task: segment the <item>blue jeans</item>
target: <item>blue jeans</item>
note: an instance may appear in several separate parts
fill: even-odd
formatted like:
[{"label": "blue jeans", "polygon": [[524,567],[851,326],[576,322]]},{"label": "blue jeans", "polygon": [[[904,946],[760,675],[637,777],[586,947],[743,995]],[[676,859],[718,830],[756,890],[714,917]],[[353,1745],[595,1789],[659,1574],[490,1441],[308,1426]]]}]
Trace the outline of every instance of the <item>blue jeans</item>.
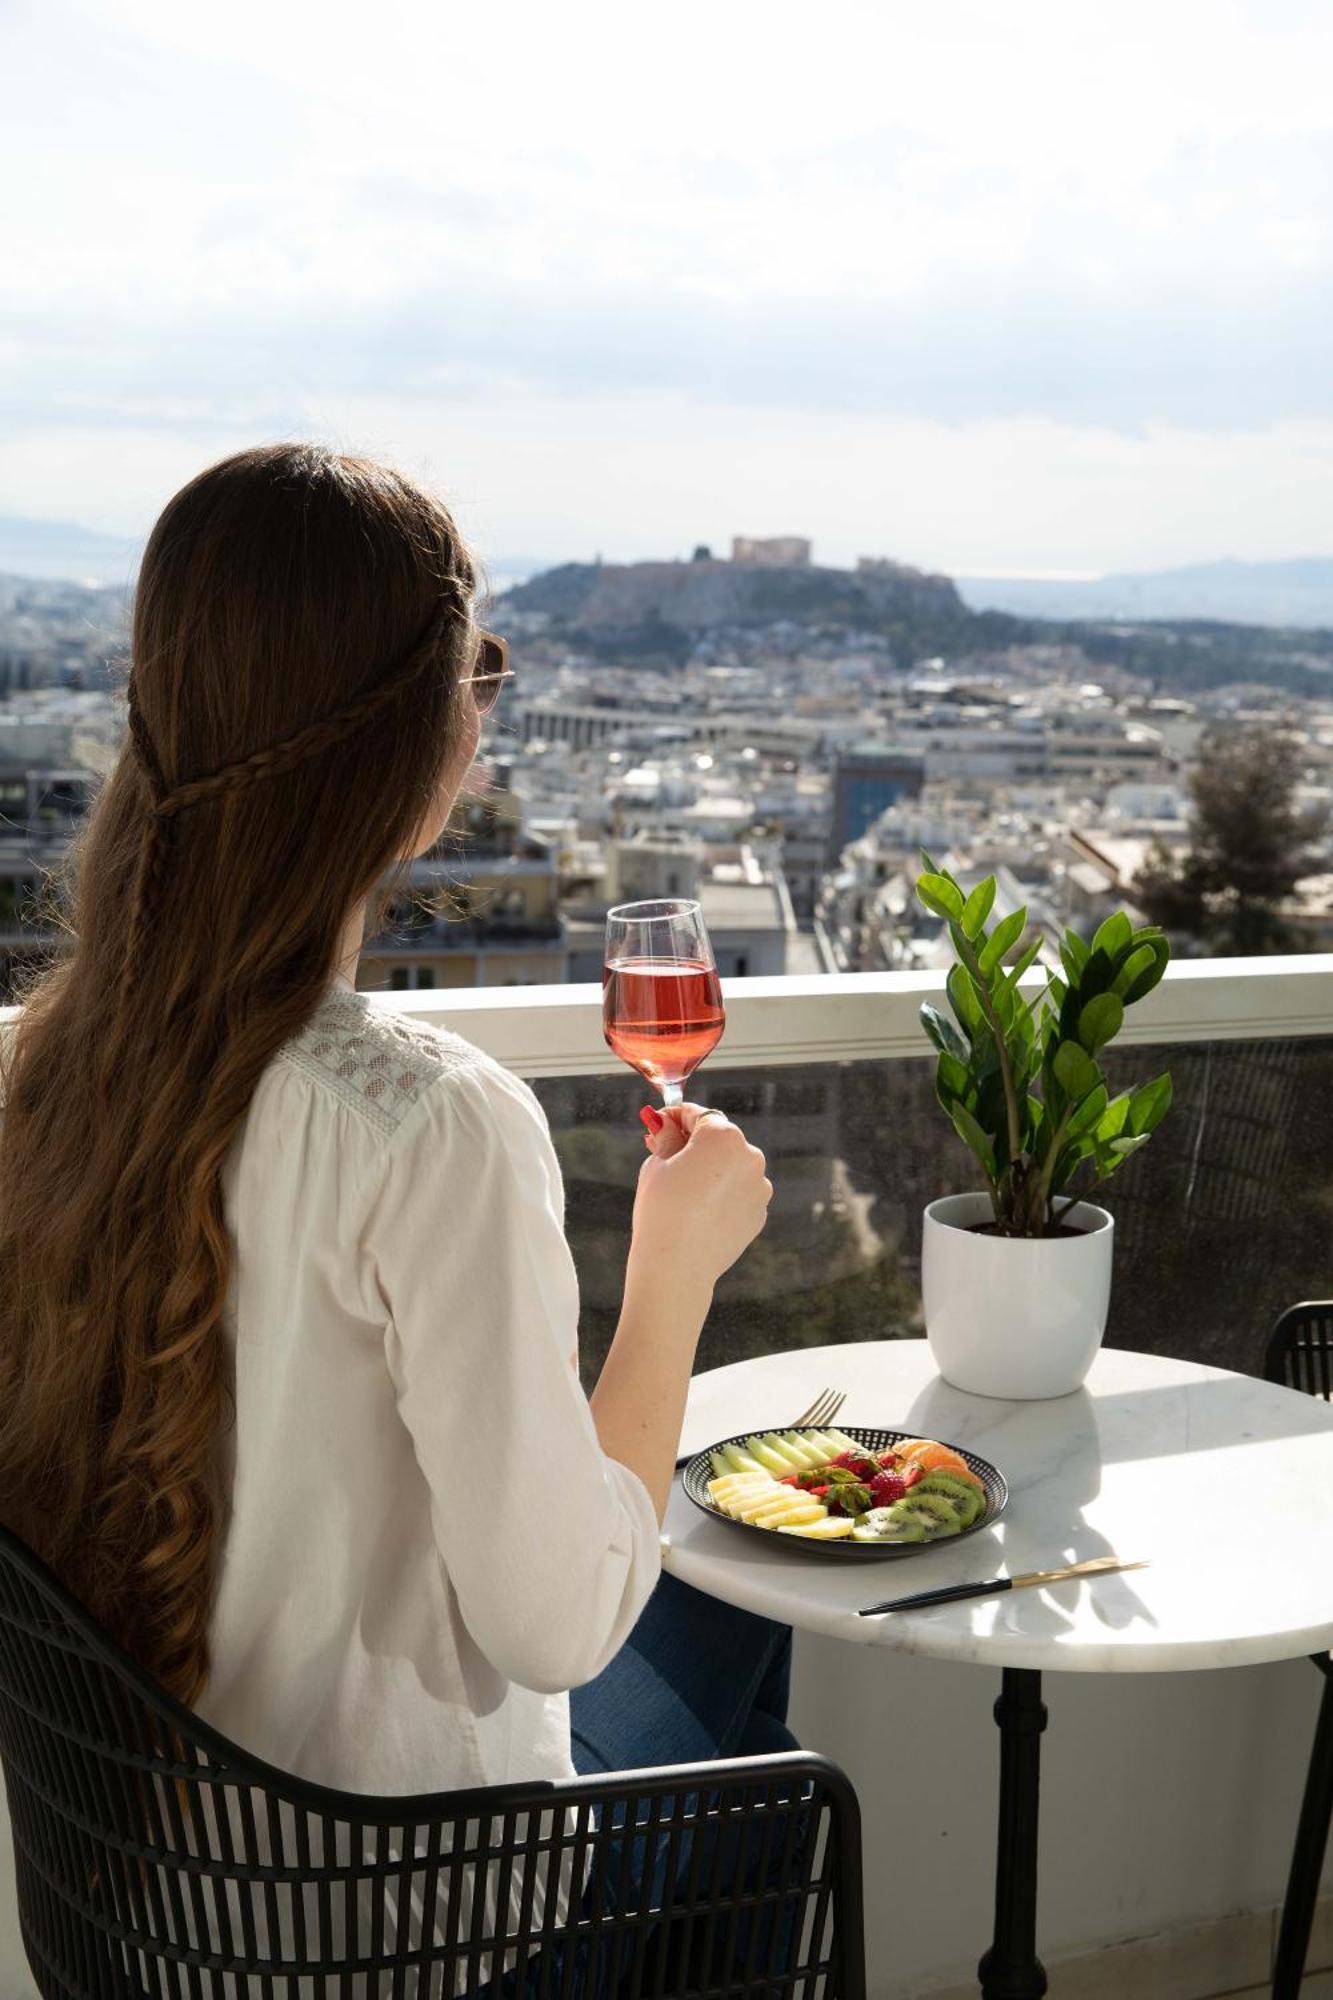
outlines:
[{"label": "blue jeans", "polygon": [[786,1726],[791,1664],[791,1629],[716,1600],[664,1573],[624,1646],[598,1677],[570,1694],[572,1754],[576,1770],[583,1775],[734,1756],[767,1754],[800,1747]]},{"label": "blue jeans", "polygon": [[[791,1629],[724,1604],[664,1574],[624,1646],[600,1675],[570,1695],[572,1756],[580,1775],[777,1752],[800,1747],[786,1726],[791,1660]],[[629,1861],[629,1904],[636,1904],[650,1870],[654,1902],[665,1892],[667,1840],[637,1837]],[[720,1879],[722,1892],[755,1872],[754,1848],[744,1846],[719,1858],[715,1847],[704,1851],[697,1880]],[[564,1963],[540,1969],[536,1960],[504,1980],[505,1997],[538,1994],[544,1969],[550,1992],[558,1992]],[[612,2000],[604,1970],[591,1985],[578,1965],[572,1987],[578,2000]],[[618,1846],[609,1866],[600,1871],[604,1909],[613,1910],[622,1869]],[[691,1858],[691,1835],[686,1833],[676,1849],[676,1881],[682,1881]],[[738,1959],[747,1949],[748,1934],[743,1927],[735,1942]],[[656,1946],[670,1955],[679,1948],[674,1940],[658,1938]],[[590,1887],[583,1906],[589,1912],[596,1887]],[[790,1946],[785,1928],[778,1959]],[[677,1982],[668,1978],[663,1990],[670,1993]]]}]

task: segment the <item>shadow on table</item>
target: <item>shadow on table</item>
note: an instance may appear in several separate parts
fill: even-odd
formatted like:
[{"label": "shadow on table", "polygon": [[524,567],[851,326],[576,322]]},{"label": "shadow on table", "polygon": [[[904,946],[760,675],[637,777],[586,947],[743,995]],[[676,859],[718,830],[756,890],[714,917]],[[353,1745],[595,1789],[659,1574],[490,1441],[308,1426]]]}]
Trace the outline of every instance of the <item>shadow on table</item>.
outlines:
[{"label": "shadow on table", "polygon": [[[1006,1570],[1011,1574],[1050,1569],[1110,1554],[1132,1558],[1141,1551],[1116,1549],[1084,1517],[1083,1506],[1100,1492],[1103,1461],[1101,1413],[1108,1398],[1095,1401],[1084,1389],[1050,1402],[1005,1405],[1003,1419],[974,1447],[977,1406],[985,1400],[963,1394],[937,1377],[915,1397],[906,1421],[917,1435],[949,1438],[989,1457],[1003,1435],[1013,1438],[1013,1463],[1031,1467],[1027,1480],[1011,1484],[1009,1505],[993,1531],[1003,1546]],[[1157,1622],[1134,1588],[1131,1571],[1031,1588],[997,1600],[995,1630],[1020,1621],[1025,1634],[1057,1635],[1074,1627],[1072,1612],[1083,1591],[1098,1621],[1112,1630]],[[1026,1518],[1022,1503],[1024,1489],[1040,1484],[1041,1516]]]}]

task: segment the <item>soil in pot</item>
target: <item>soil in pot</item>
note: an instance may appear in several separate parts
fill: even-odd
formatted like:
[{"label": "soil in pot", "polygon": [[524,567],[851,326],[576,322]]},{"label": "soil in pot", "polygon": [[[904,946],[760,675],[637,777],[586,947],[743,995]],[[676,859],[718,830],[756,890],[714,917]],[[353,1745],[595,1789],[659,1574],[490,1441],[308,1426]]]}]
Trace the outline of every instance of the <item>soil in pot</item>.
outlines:
[{"label": "soil in pot", "polygon": [[1063,1223],[1058,1224],[1054,1229],[1047,1229],[1040,1238],[1017,1237],[1007,1238],[1007,1232],[1002,1232],[994,1222],[987,1222],[968,1226],[965,1233],[980,1234],[991,1236],[1006,1236],[1007,1240],[1022,1241],[1041,1241],[1064,1237],[1080,1237],[1091,1232]]}]

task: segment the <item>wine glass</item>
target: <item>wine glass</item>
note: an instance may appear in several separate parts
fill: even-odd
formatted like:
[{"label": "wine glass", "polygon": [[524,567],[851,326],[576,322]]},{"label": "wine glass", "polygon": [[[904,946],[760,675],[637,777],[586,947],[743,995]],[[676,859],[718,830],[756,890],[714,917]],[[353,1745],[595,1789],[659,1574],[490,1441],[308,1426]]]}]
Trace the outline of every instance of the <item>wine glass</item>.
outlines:
[{"label": "wine glass", "polygon": [[658,900],[623,904],[608,911],[603,982],[603,1035],[613,1052],[659,1089],[667,1107],[683,1102],[683,1083],[719,1042],[726,1022],[720,984],[701,908],[696,901]]}]

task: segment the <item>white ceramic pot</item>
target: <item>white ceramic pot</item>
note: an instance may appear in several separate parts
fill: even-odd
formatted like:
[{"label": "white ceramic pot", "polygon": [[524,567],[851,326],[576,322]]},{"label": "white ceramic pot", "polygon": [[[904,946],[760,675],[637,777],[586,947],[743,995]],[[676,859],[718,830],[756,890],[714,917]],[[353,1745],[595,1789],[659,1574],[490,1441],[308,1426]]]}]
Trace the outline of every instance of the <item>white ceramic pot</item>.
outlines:
[{"label": "white ceramic pot", "polygon": [[1114,1223],[1108,1212],[1088,1202],[1075,1205],[1066,1220],[1082,1234],[1044,1239],[1022,1239],[971,1233],[971,1225],[992,1220],[989,1197],[983,1193],[944,1197],[925,1209],[922,1266],[923,1301],[927,1336],[939,1372],[953,1387],[975,1394],[1018,1400],[1052,1398],[1072,1392],[1083,1383],[1102,1340],[1109,1304]]}]

